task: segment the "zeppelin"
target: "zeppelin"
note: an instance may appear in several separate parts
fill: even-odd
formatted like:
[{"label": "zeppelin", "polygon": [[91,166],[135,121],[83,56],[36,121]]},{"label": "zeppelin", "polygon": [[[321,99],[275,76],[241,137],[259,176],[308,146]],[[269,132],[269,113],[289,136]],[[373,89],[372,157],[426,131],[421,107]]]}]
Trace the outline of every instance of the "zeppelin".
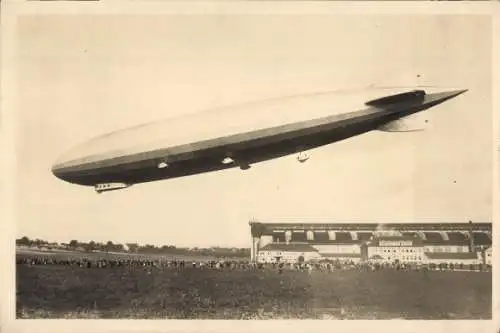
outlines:
[{"label": "zeppelin", "polygon": [[424,111],[468,91],[464,89],[448,89],[432,87],[391,87],[354,90],[345,90],[271,99],[201,112],[121,130],[92,139],[76,147],[59,158],[52,167],[54,176],[71,183],[94,187],[98,193],[126,188],[135,184],[192,175],[235,167],[246,170],[256,163],[297,153],[297,160],[302,163],[309,159],[308,150],[376,130],[391,132],[404,132],[424,129],[427,122]]}]

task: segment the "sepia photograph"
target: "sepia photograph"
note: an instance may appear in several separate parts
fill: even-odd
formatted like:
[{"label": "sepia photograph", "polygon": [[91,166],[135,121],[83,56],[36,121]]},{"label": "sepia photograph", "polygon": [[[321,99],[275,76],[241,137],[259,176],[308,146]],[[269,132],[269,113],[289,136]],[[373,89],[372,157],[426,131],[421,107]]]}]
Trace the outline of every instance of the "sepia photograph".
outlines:
[{"label": "sepia photograph", "polygon": [[493,40],[491,16],[470,14],[436,15],[358,15],[291,13],[132,14],[19,15],[16,21],[15,171],[11,179],[14,189],[15,287],[12,291],[16,319],[209,319],[254,320],[286,319],[359,320],[493,320],[494,185]]}]

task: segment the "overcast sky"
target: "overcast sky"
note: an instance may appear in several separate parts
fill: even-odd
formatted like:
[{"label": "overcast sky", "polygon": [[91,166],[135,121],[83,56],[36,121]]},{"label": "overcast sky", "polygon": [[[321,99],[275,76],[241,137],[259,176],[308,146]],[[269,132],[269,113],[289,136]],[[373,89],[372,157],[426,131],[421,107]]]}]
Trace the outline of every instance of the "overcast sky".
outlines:
[{"label": "overcast sky", "polygon": [[[250,246],[248,219],[347,222],[442,222],[491,221],[492,147],[491,68],[490,22],[483,17],[465,16],[255,16],[95,16],[23,17],[19,23],[19,78],[17,234],[57,241],[84,240],[171,244],[185,246]],[[469,92],[428,111],[432,122],[426,131],[415,133],[393,133],[375,132],[313,150],[307,163],[300,163],[292,156],[259,164],[244,172],[236,169],[134,186],[128,189],[97,195],[93,189],[69,184],[55,178],[50,171],[51,165],[61,154],[86,139],[121,128],[214,107],[291,94],[370,85],[411,85],[416,83],[469,88]]]}]

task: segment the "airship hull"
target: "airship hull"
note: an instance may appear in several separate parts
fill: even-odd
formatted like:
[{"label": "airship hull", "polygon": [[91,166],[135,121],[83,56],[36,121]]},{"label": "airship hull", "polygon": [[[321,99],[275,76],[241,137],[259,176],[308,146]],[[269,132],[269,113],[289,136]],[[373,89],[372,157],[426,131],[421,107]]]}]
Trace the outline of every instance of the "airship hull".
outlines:
[{"label": "airship hull", "polygon": [[[142,141],[120,146],[120,137],[130,139],[125,136],[126,130],[115,136],[115,147],[100,145],[98,150],[77,149],[54,165],[53,172],[58,177],[75,184],[94,186],[101,184],[100,191],[106,191],[101,185],[106,183],[121,184],[125,187],[134,184],[186,176],[237,167],[248,169],[252,164],[296,153],[342,140],[376,129],[390,122],[432,107],[463,92],[459,91],[428,94],[399,100],[395,99],[388,102],[383,98],[372,103],[367,102],[371,99],[402,90],[393,90],[381,92],[370,91],[360,105],[344,103],[341,113],[338,103],[330,106],[332,111],[313,109],[312,117],[307,115],[308,109],[279,117],[279,112],[271,117],[265,117],[265,112],[280,111],[286,112],[286,108],[271,108],[267,110],[256,105],[255,119],[252,115],[252,108],[245,110],[245,115],[251,120],[262,118],[267,125],[262,126],[262,122],[247,121],[239,116],[241,123],[231,124],[222,129],[216,122],[203,124],[210,129],[188,139],[181,129],[178,135],[164,135],[162,131],[166,129],[155,124],[158,136],[146,138],[137,132]],[[321,104],[312,102],[310,107],[346,100],[346,96],[330,100],[331,96],[322,96]],[[139,128],[147,133],[148,126]],[[101,142],[105,143],[106,137],[101,137]],[[166,121],[167,125],[172,126],[172,122]],[[221,122],[225,119],[212,119]]]}]

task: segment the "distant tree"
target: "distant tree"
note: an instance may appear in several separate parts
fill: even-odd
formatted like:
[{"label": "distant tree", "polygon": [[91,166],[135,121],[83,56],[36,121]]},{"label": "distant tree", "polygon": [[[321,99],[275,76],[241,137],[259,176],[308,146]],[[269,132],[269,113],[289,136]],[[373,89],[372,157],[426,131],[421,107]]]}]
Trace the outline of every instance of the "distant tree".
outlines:
[{"label": "distant tree", "polygon": [[104,244],[103,244],[100,242],[95,242],[94,245],[94,251],[104,251]]},{"label": "distant tree", "polygon": [[153,253],[157,252],[158,249],[153,245],[149,244],[147,244],[145,245],[140,247],[139,250],[142,253]]},{"label": "distant tree", "polygon": [[16,244],[19,245],[23,245],[27,246],[31,245],[31,241],[28,237],[24,236],[21,238],[16,240]]},{"label": "distant tree", "polygon": [[91,252],[95,250],[96,250],[96,243],[93,241],[88,242],[90,243],[83,243],[81,244],[82,246],[85,250],[86,251]]},{"label": "distant tree", "polygon": [[170,250],[172,250],[170,246],[166,245],[164,245],[160,248],[160,252],[163,253],[172,253],[172,251]]},{"label": "distant tree", "polygon": [[71,240],[69,243],[69,247],[73,249],[76,249],[78,246],[78,241],[76,240]]},{"label": "distant tree", "polygon": [[213,254],[213,251],[210,249],[200,249],[199,252],[200,254],[205,256],[209,256]]},{"label": "distant tree", "polygon": [[106,252],[113,251],[114,247],[114,245],[112,241],[108,241],[104,247],[104,248]]},{"label": "distant tree", "polygon": [[34,239],[36,240],[32,241],[32,244],[38,247],[39,247],[47,243],[47,242],[44,241],[40,239]]}]

